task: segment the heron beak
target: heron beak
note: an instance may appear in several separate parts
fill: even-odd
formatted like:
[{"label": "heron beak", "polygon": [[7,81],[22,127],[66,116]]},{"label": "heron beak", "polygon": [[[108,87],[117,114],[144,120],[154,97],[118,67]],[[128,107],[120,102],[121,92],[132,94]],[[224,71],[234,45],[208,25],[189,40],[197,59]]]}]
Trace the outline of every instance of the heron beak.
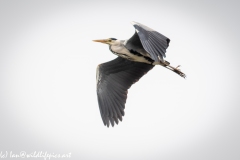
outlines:
[{"label": "heron beak", "polygon": [[99,42],[107,44],[108,41],[109,43],[109,40],[107,39],[101,39],[99,40],[92,40],[95,42]]}]

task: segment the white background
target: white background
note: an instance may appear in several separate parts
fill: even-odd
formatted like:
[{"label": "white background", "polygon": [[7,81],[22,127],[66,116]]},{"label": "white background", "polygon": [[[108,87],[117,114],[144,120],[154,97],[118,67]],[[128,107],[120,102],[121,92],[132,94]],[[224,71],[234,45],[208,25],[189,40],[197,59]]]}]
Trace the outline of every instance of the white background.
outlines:
[{"label": "white background", "polygon": [[[0,129],[0,151],[12,151],[18,153],[23,150],[29,153],[36,151],[45,151],[62,154],[72,152],[72,159],[82,159],[87,160],[98,159],[109,160],[132,159],[143,160],[149,159],[154,160],[211,160],[215,159],[222,160],[228,159],[235,160],[240,159],[239,98],[239,53],[240,29],[238,2],[233,0],[229,1],[155,1],[59,1],[10,1],[0,1]],[[182,65],[181,70],[187,74],[187,79],[183,79],[174,73],[158,65],[146,75],[129,90],[123,122],[113,128],[108,128],[103,125],[99,111],[95,88],[96,66],[101,63],[112,60],[116,57],[109,50],[107,45],[92,42],[93,39],[100,39],[112,37],[119,39],[128,39],[135,33],[131,21],[139,22],[156,30],[171,39],[166,58],[173,66]]]}]

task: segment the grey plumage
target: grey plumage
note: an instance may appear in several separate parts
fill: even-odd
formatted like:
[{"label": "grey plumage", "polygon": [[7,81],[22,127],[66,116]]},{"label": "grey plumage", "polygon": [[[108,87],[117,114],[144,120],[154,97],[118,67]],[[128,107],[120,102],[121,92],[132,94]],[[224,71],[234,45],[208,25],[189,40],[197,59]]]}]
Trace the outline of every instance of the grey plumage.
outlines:
[{"label": "grey plumage", "polygon": [[137,36],[138,35],[139,38],[144,49],[150,54],[152,59],[158,62],[161,60],[162,62],[164,57],[166,57],[165,53],[167,48],[168,48],[170,41],[170,39],[159,33],[150,28],[139,23],[133,22],[133,26],[135,27],[137,33],[137,35],[135,34],[134,35],[134,39],[137,39]]},{"label": "grey plumage", "polygon": [[170,39],[159,33],[139,23],[133,22],[133,26],[135,27],[135,33],[130,39],[126,40],[118,40],[113,38],[98,40],[93,41],[98,42],[104,43],[109,45],[109,48],[112,53],[118,56],[118,58],[108,62],[98,65],[97,70],[97,94],[99,107],[103,123],[109,127],[110,123],[113,127],[115,123],[118,124],[119,120],[122,121],[122,116],[124,116],[124,112],[128,89],[144,75],[156,65],[160,65],[173,71],[183,77],[186,75],[177,68],[171,67],[169,62],[162,59],[166,57],[165,52],[169,45]]},{"label": "grey plumage", "polygon": [[111,61],[101,64],[97,68],[97,92],[99,107],[101,115],[104,125],[109,126],[109,120],[112,126],[114,126],[114,121],[118,124],[118,119],[122,122],[122,116],[124,116],[124,112],[127,95],[127,91],[133,83],[137,82],[141,77],[154,67],[153,65],[137,62],[130,61],[123,58],[119,57]]}]

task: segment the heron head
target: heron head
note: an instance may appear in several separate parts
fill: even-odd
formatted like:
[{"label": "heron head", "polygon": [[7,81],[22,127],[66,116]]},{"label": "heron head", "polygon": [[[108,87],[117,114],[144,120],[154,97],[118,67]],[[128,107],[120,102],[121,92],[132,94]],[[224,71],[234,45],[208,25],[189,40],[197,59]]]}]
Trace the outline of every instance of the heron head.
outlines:
[{"label": "heron head", "polygon": [[115,44],[117,39],[115,38],[110,38],[106,39],[94,40],[92,41],[96,42],[99,42],[111,45]]}]

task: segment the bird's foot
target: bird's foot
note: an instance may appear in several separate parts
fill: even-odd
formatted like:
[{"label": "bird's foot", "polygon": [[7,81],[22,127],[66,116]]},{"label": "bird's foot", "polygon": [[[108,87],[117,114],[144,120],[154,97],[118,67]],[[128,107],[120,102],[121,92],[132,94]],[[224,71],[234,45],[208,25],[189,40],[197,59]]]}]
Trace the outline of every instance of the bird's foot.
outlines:
[{"label": "bird's foot", "polygon": [[157,64],[161,65],[166,68],[170,70],[171,70],[179,75],[184,78],[186,78],[186,76],[180,69],[180,65],[179,65],[176,67],[172,67],[168,61],[163,61],[165,62],[158,62]]},{"label": "bird's foot", "polygon": [[172,67],[171,68],[173,69],[173,73],[174,72],[181,76],[181,77],[186,78],[186,76],[182,71],[181,73],[180,66],[179,64],[176,68]]}]

